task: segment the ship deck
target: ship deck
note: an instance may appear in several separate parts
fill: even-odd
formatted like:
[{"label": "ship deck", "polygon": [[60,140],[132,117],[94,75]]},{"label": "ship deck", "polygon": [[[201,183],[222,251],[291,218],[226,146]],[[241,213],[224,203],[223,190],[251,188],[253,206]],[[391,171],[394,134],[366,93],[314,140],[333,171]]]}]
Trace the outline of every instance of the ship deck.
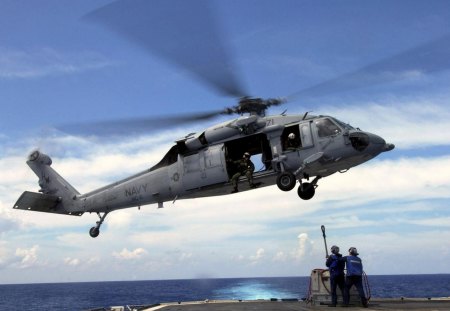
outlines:
[{"label": "ship deck", "polygon": [[[150,306],[129,306],[128,308],[120,309],[112,308],[108,310],[120,310],[153,311],[157,310],[166,311],[246,311],[254,310],[263,311],[283,311],[287,310],[292,311],[315,310],[330,310],[326,304],[320,305],[312,305],[304,301],[291,299],[283,300],[271,299],[273,300],[258,300],[248,301],[228,300],[206,301],[185,302],[163,303]],[[450,297],[444,298],[432,298],[428,299],[408,298],[377,298],[371,299],[368,308],[363,308],[360,306],[354,306],[350,305],[350,310],[431,310],[439,311],[450,310]],[[338,304],[337,309],[341,308]]]}]

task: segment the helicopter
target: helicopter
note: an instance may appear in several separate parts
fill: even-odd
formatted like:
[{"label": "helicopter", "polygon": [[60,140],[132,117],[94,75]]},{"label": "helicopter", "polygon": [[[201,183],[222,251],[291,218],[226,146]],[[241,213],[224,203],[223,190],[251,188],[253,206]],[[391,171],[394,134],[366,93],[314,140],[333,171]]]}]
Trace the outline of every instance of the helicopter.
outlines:
[{"label": "helicopter", "polygon": [[[109,212],[119,209],[158,203],[158,208],[162,208],[164,202],[192,198],[225,195],[230,193],[230,178],[237,172],[229,160],[239,160],[245,152],[253,156],[261,156],[265,169],[253,173],[254,186],[264,187],[276,184],[281,191],[289,191],[294,189],[298,180],[298,195],[301,199],[308,200],[314,196],[318,181],[322,178],[337,172],[344,172],[375,157],[379,154],[394,149],[394,145],[386,143],[384,139],[374,134],[356,129],[331,116],[291,115],[264,116],[263,113],[268,105],[262,99],[241,99],[239,109],[248,111],[249,114],[230,121],[215,125],[199,133],[189,135],[177,141],[159,163],[147,170],[122,180],[85,194],[81,194],[51,167],[52,161],[48,155],[36,150],[29,155],[27,164],[39,178],[40,193],[25,191],[14,205],[14,209],[19,209],[80,216],[86,212],[99,214],[99,221],[89,231],[90,237],[97,237],[100,231],[100,227]],[[241,191],[249,191],[254,187],[246,186],[245,177],[241,177]],[[296,147],[286,145],[290,134]]]},{"label": "helicopter", "polygon": [[[39,192],[24,191],[14,205],[14,209],[78,216],[88,213],[96,213],[99,219],[89,231],[91,238],[99,236],[101,227],[109,213],[115,210],[153,204],[162,209],[165,202],[225,195],[231,195],[232,186],[230,179],[239,170],[233,163],[241,159],[246,152],[253,158],[259,158],[264,167],[252,174],[253,184],[249,184],[246,175],[239,178],[239,191],[243,192],[275,185],[283,192],[294,190],[298,182],[297,193],[301,200],[310,200],[315,195],[319,180],[338,172],[343,173],[386,152],[393,150],[395,146],[376,134],[364,131],[332,116],[314,115],[309,112],[297,115],[279,114],[270,116],[267,112],[271,106],[280,106],[295,97],[265,99],[246,95],[239,84],[226,53],[225,45],[211,26],[215,21],[209,10],[207,1],[175,1],[180,10],[198,10],[204,18],[195,23],[206,23],[200,27],[196,24],[193,29],[209,29],[208,37],[197,36],[191,40],[183,40],[184,48],[201,51],[182,58],[179,51],[173,52],[174,43],[192,33],[187,19],[189,14],[178,14],[174,23],[183,26],[174,30],[158,28],[153,24],[161,15],[166,19],[171,17],[169,13],[174,1],[117,1],[88,14],[87,18],[130,38],[142,46],[186,68],[196,77],[225,94],[239,98],[236,105],[217,111],[172,118],[171,122],[178,123],[206,120],[219,115],[238,115],[234,119],[216,124],[196,133],[191,133],[177,140],[157,164],[139,173],[87,193],[82,194],[53,169],[51,157],[38,150],[31,152],[27,159],[27,164],[39,178]],[[301,95],[348,85],[348,81],[358,80],[374,68],[368,66],[361,69],[294,94]],[[429,43],[377,63],[373,65],[384,70],[398,59],[410,60],[412,55],[436,56],[417,52],[429,49]],[[110,122],[96,124],[104,130],[119,125],[143,122],[152,124],[153,119]],[[174,38],[167,44],[155,37],[155,29],[169,34]],[[213,49],[203,49],[205,41],[213,41]],[[440,40],[448,41],[448,36]]]}]

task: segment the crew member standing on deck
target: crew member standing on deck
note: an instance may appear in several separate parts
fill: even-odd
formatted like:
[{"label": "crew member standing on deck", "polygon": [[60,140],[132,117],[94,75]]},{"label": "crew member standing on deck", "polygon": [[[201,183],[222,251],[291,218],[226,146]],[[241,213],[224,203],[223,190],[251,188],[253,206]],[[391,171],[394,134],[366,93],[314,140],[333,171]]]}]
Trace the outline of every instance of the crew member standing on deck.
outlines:
[{"label": "crew member standing on deck", "polygon": [[359,293],[363,307],[368,308],[368,302],[363,289],[362,280],[363,269],[362,260],[357,256],[359,255],[355,247],[350,247],[349,251],[349,255],[341,258],[340,260],[345,261],[347,272],[345,282],[344,302],[344,306],[348,306],[350,298],[350,289],[354,284],[357,289]]},{"label": "crew member standing on deck", "polygon": [[336,307],[337,303],[337,287],[339,287],[341,291],[342,295],[344,295],[345,281],[344,269],[345,267],[345,262],[341,260],[342,256],[339,252],[339,247],[335,245],[331,247],[331,255],[327,258],[326,262],[326,266],[329,267],[330,275],[331,292],[332,300],[330,307]]}]

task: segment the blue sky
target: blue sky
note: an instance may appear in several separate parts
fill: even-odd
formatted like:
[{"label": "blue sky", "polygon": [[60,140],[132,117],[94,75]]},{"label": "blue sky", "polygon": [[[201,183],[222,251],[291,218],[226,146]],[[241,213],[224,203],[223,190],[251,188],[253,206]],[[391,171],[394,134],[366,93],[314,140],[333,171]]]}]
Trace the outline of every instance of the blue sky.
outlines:
[{"label": "blue sky", "polygon": [[[97,138],[90,135],[69,135],[53,130],[53,126],[73,122],[178,114],[214,110],[235,104],[233,98],[223,96],[182,68],[97,25],[81,20],[84,15],[112,1],[17,1],[1,0],[0,23],[0,250],[0,283],[16,283],[217,277],[309,275],[310,269],[324,265],[324,253],[320,225],[327,225],[329,245],[336,244],[344,250],[353,245],[358,248],[368,274],[449,273],[450,249],[450,152],[449,66],[444,56],[417,62],[396,58],[393,72],[378,73],[376,80],[365,81],[347,90],[337,91],[332,86],[320,96],[300,96],[271,112],[327,114],[385,138],[396,145],[396,149],[344,174],[337,174],[321,180],[315,197],[309,201],[301,201],[294,192],[284,193],[273,187],[217,198],[178,201],[159,210],[153,205],[119,211],[109,214],[98,239],[89,238],[88,230],[97,220],[95,215],[84,215],[79,218],[11,210],[23,190],[38,191],[37,178],[25,164],[28,153],[37,148],[52,156],[54,168],[82,193],[156,165],[175,139],[209,126],[221,120],[157,129],[149,133],[131,133],[120,138]],[[424,44],[445,38],[429,52],[449,51],[446,35],[450,33],[450,3],[446,1],[241,1],[229,0],[210,3],[242,84],[251,95],[263,97],[288,96]]]}]

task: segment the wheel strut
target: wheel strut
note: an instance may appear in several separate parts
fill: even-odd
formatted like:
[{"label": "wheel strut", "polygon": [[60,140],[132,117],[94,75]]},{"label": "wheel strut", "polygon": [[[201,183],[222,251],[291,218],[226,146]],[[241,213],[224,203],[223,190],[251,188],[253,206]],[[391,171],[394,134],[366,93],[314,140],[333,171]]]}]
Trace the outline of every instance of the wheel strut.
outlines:
[{"label": "wheel strut", "polygon": [[316,188],[317,186],[317,182],[323,177],[319,176],[317,176],[312,180],[311,184]]},{"label": "wheel strut", "polygon": [[109,212],[104,212],[102,216],[100,212],[97,212],[98,218],[99,216],[99,221],[96,222],[96,226],[91,228],[89,231],[90,236],[93,238],[97,237],[98,236],[100,232],[100,228],[106,217]]}]

